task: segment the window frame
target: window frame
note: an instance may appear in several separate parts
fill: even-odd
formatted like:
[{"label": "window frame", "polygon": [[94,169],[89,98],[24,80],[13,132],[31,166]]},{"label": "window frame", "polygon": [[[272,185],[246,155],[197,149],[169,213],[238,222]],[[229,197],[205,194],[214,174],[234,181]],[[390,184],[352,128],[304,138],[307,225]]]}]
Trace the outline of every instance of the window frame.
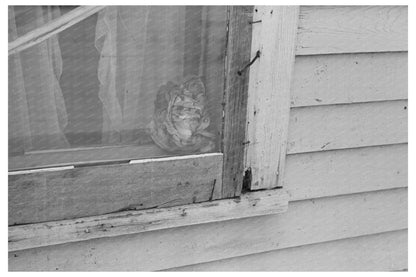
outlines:
[{"label": "window frame", "polygon": [[[137,159],[133,154],[126,157],[119,156],[120,160],[84,162],[80,163],[74,162],[74,157],[72,152],[67,162],[28,169],[30,162],[22,164],[22,169],[9,171],[9,225],[26,224],[91,216],[127,210],[167,207],[208,201],[239,196],[241,189],[243,166],[245,121],[248,74],[239,77],[236,73],[250,56],[252,7],[227,7],[227,53],[224,89],[224,135],[220,153],[214,153],[158,158]],[[9,55],[16,53],[45,40],[105,8],[104,6],[80,6],[58,18],[28,33],[9,43]],[[33,154],[35,159],[39,157],[45,159],[50,153]],[[80,149],[78,155],[89,154],[88,150]],[[57,155],[64,153],[57,151]]]},{"label": "window frame", "polygon": [[[229,6],[228,11],[228,27],[224,98],[222,153],[214,153],[139,160],[134,160],[123,164],[100,162],[86,166],[68,166],[59,168],[46,168],[9,173],[9,225],[23,224],[9,227],[9,251],[19,250],[88,239],[121,235],[196,224],[283,212],[287,210],[288,196],[282,187],[284,183],[284,169],[288,128],[290,83],[293,66],[299,6]],[[37,223],[14,222],[13,217],[32,209],[29,205],[34,196],[39,209],[26,218],[33,218],[47,210],[47,217],[36,219]],[[278,108],[258,99],[277,93],[278,97],[273,102]],[[260,170],[252,170],[264,160],[271,161],[272,165]],[[255,58],[258,50],[261,54],[260,58],[240,74],[237,73]],[[163,197],[173,194],[182,196],[179,201],[170,201]],[[152,200],[143,205],[136,205],[146,197]],[[267,115],[267,119],[255,115],[256,110]],[[48,187],[54,186],[56,194],[48,192]],[[264,126],[264,132],[257,135],[259,126]],[[262,186],[255,185],[258,180],[262,180]],[[269,131],[272,135],[267,137],[264,133]],[[281,86],[275,86],[276,82],[282,82]],[[114,208],[121,203],[122,209]],[[67,212],[68,207],[72,209],[72,214]],[[278,179],[274,167],[278,168]],[[279,58],[277,65],[272,62]],[[279,145],[276,152],[275,143]],[[116,192],[112,196],[109,191]]]}]

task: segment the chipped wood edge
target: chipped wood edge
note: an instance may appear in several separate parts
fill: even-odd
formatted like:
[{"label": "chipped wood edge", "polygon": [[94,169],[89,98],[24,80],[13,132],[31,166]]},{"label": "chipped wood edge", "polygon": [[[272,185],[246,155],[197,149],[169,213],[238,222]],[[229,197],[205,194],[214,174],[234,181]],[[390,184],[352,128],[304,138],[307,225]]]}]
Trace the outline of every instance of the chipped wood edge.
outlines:
[{"label": "chipped wood edge", "polygon": [[288,194],[281,189],[246,193],[237,198],[219,200],[195,204],[185,205],[168,208],[151,209],[139,211],[129,211],[109,214],[105,215],[58,221],[24,225],[12,226],[8,228],[9,246],[9,251],[15,251],[33,248],[94,239],[98,238],[111,237],[185,226],[243,218],[264,215],[281,213],[287,211],[288,199]]},{"label": "chipped wood edge", "polygon": [[247,152],[245,164],[245,169],[250,169],[251,175],[251,190],[270,188],[283,186],[283,182],[284,170],[286,155],[290,108],[290,90],[293,76],[297,30],[299,18],[299,6],[256,6],[253,21],[259,23],[253,24],[252,55],[253,57],[258,49],[261,53],[260,59],[251,66],[247,110]]},{"label": "chipped wood edge", "polygon": [[88,17],[98,12],[107,6],[81,6],[69,12],[58,18],[47,23],[40,27],[33,30],[11,42],[8,43],[8,55],[12,55],[21,51],[44,41],[54,35],[65,30]]},{"label": "chipped wood edge", "polygon": [[222,182],[222,171],[223,153],[208,153],[200,155],[193,155],[144,160],[139,163],[108,164],[95,166],[76,167],[72,169],[61,170],[57,168],[50,170],[39,170],[27,172],[21,172],[17,175],[9,175],[9,225],[37,223],[100,215],[135,209],[163,208],[194,203],[199,203],[216,199],[221,196]]},{"label": "chipped wood edge", "polygon": [[242,187],[244,171],[245,137],[246,116],[248,85],[248,75],[249,71],[245,70],[243,74],[239,75],[238,71],[244,67],[250,60],[251,38],[252,25],[251,24],[253,13],[253,6],[231,6],[229,9],[229,19],[228,38],[226,62],[226,73],[224,103],[223,148],[224,157],[223,172],[223,184],[222,197],[226,198],[240,195]]}]

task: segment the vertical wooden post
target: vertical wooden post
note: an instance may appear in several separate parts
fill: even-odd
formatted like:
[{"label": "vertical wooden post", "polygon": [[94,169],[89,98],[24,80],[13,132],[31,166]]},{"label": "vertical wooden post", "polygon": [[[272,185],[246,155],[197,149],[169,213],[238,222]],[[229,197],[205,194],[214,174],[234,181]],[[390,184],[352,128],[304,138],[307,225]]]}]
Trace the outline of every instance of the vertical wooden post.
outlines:
[{"label": "vertical wooden post", "polygon": [[295,48],[299,10],[299,6],[255,6],[253,18],[253,30],[251,56],[255,57],[257,50],[261,53],[260,57],[250,68],[247,114],[247,152],[245,166],[251,169],[251,190],[283,186],[283,175],[285,162],[290,106],[290,92],[295,54]]},{"label": "vertical wooden post", "polygon": [[253,10],[253,6],[230,6],[229,11],[228,42],[227,48],[226,77],[224,101],[224,113],[223,146],[224,160],[222,197],[232,197],[240,195],[243,180],[244,164],[244,149],[246,122],[247,92],[248,90],[248,70],[239,76],[238,72],[250,59],[250,47],[252,39],[251,33],[252,25],[251,25]]}]

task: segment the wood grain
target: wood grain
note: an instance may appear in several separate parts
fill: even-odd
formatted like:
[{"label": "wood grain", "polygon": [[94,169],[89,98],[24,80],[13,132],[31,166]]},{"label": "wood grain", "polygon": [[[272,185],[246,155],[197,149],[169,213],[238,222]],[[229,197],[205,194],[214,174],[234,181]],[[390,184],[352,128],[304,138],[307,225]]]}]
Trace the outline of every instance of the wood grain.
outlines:
[{"label": "wood grain", "polygon": [[221,194],[222,178],[222,153],[166,158],[159,160],[143,160],[136,164],[127,164],[83,167],[58,171],[42,172],[14,175],[9,175],[9,225],[32,223],[75,218],[110,213],[128,209],[142,209],[156,207],[166,207],[206,201],[217,197]]},{"label": "wood grain", "polygon": [[395,231],[328,242],[262,253],[207,263],[175,268],[167,271],[385,271],[402,270],[408,268],[408,253],[407,249],[408,237],[408,229]]},{"label": "wood grain", "polygon": [[224,164],[223,186],[222,197],[231,197],[240,195],[243,181],[244,169],[244,145],[245,139],[246,117],[248,82],[248,71],[245,71],[241,76],[236,73],[250,60],[251,38],[251,26],[253,6],[231,6],[229,13],[229,23],[227,52],[226,75],[224,102],[224,117],[223,142]]},{"label": "wood grain", "polygon": [[295,63],[294,77],[291,95],[291,107],[296,107],[322,105],[354,103],[404,99],[408,99],[408,90],[407,86],[408,82],[408,56],[406,52],[398,52],[394,53],[377,53],[355,54],[327,55],[305,56],[296,56]]},{"label": "wood grain", "polygon": [[100,270],[122,271],[137,270],[158,270],[252,254],[298,246],[403,229],[407,228],[407,188],[310,200],[291,202],[286,213],[198,225],[116,237],[100,239],[13,252],[9,252],[9,270],[52,270]]},{"label": "wood grain", "polygon": [[8,55],[12,55],[37,44],[65,30],[88,17],[89,16],[96,13],[105,8],[105,6],[80,6],[56,19],[44,24],[44,25],[29,32],[13,41],[8,43]]},{"label": "wood grain", "polygon": [[289,193],[291,201],[314,198],[379,190],[402,187],[408,186],[408,149],[407,144],[394,145],[326,151],[288,155],[285,174],[285,188]]},{"label": "wood grain", "polygon": [[299,6],[257,6],[252,21],[262,21],[253,25],[252,52],[253,58],[257,51],[261,52],[260,58],[250,68],[249,93],[247,107],[247,143],[246,168],[251,169],[251,190],[280,186],[282,182],[278,176],[284,174],[290,105],[290,91],[294,66],[296,33],[299,16]]},{"label": "wood grain", "polygon": [[295,108],[291,110],[289,129],[288,148],[287,152],[290,154],[307,152],[331,150],[390,144],[403,143],[407,143],[407,101],[387,101],[385,102],[379,102],[355,104],[322,106],[313,107]]},{"label": "wood grain", "polygon": [[88,240],[96,238],[110,237],[159,230],[163,229],[236,219],[285,212],[287,208],[288,199],[286,193],[282,190],[268,190],[243,194],[241,198],[221,200],[166,208],[124,212],[78,219],[32,224],[9,227],[9,251],[13,251],[78,241]]},{"label": "wood grain", "polygon": [[300,19],[298,33],[296,52],[297,55],[331,54],[338,53],[373,52],[400,51],[407,51],[408,47],[408,15],[407,6],[303,6],[300,11]]}]

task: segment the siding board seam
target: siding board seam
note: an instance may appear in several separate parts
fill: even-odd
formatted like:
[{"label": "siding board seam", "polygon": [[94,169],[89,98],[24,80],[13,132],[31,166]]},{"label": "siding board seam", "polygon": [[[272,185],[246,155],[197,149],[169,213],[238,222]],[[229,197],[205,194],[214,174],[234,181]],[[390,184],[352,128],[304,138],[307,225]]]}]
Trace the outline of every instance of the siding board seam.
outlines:
[{"label": "siding board seam", "polygon": [[306,201],[313,201],[321,199],[334,198],[339,198],[347,196],[351,196],[356,195],[368,193],[374,193],[386,191],[390,191],[406,189],[408,188],[408,187],[407,183],[406,185],[401,187],[387,188],[379,189],[364,191],[355,192],[344,194],[336,194],[332,195],[315,197],[300,199],[290,200],[290,197],[289,200],[289,205],[292,203]]},{"label": "siding board seam", "polygon": [[365,104],[380,103],[389,102],[393,102],[408,101],[408,98],[398,98],[396,99],[376,100],[365,101],[361,101],[346,103],[333,103],[327,104],[309,105],[291,106],[290,109],[291,111],[295,109],[314,108],[333,106],[341,106]]},{"label": "siding board seam", "polygon": [[374,236],[378,235],[389,234],[397,233],[405,231],[408,231],[408,228],[399,228],[399,229],[373,233],[369,234],[354,236],[332,240],[325,241],[300,245],[290,247],[280,248],[277,249],[260,252],[253,253],[246,255],[237,256],[231,257],[224,259],[215,260],[207,262],[199,263],[183,266],[169,268],[157,271],[166,271],[173,270],[190,266],[207,264],[210,263],[220,261],[224,261],[233,259],[237,258],[248,257],[260,254],[264,254],[283,250],[293,249],[317,245],[334,242],[345,241],[352,239],[362,238]]},{"label": "siding board seam", "polygon": [[305,151],[301,152],[287,153],[287,157],[288,156],[300,155],[305,154],[319,153],[326,152],[343,151],[347,151],[353,149],[363,149],[372,148],[385,147],[399,145],[408,145],[408,142],[399,142],[395,143],[383,144],[372,145],[368,145],[352,147],[343,148],[331,149],[325,150],[321,150]]}]

